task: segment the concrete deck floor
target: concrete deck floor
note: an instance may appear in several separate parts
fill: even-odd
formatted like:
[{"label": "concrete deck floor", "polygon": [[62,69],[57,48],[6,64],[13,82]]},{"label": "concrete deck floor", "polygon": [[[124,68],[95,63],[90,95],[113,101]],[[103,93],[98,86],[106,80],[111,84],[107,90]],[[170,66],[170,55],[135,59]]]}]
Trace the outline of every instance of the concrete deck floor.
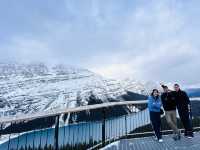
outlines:
[{"label": "concrete deck floor", "polygon": [[180,141],[175,141],[172,139],[172,135],[163,136],[163,143],[158,143],[155,139],[154,137],[149,137],[134,139],[124,139],[113,143],[102,149],[105,150],[200,150],[200,133],[195,133],[195,137],[191,139],[185,138],[183,135]]}]

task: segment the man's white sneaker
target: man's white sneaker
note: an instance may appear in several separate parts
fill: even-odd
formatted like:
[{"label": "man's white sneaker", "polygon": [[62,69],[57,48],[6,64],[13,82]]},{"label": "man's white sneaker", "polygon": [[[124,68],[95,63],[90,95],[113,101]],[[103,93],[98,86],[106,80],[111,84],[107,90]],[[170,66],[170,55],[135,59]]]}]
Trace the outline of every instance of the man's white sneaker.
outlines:
[{"label": "man's white sneaker", "polygon": [[161,143],[163,142],[163,139],[159,139],[158,142]]},{"label": "man's white sneaker", "polygon": [[192,139],[194,137],[190,136],[187,136],[188,139]]}]

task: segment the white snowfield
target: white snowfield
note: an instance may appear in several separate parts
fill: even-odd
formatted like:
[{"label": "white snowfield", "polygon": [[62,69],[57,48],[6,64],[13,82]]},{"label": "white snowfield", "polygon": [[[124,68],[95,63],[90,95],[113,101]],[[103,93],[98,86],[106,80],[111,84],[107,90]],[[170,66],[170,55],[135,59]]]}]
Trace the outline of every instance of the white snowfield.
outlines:
[{"label": "white snowfield", "polygon": [[[122,81],[119,81],[105,78],[86,69],[78,68],[70,66],[58,65],[51,67],[41,63],[33,64],[4,63],[0,63],[0,117],[7,116],[19,116],[24,114],[29,115],[37,113],[43,113],[47,111],[53,112],[62,109],[69,108],[73,108],[79,106],[84,106],[88,104],[88,98],[92,91],[95,96],[100,98],[104,102],[108,102],[108,98],[120,99],[119,97],[123,94],[125,94],[127,90],[130,91],[141,94],[148,94],[151,89],[159,87],[159,83],[149,82],[143,83],[130,78]],[[197,97],[196,100],[200,100]]]},{"label": "white snowfield", "polygon": [[121,141],[117,141],[115,142],[114,142],[108,145],[103,148],[99,149],[102,150],[113,149],[114,146],[116,149],[117,150],[118,150],[118,149],[120,142]]},{"label": "white snowfield", "polygon": [[192,101],[200,101],[200,97],[194,97],[189,99]]},{"label": "white snowfield", "polygon": [[103,77],[92,72],[86,69],[72,67],[70,66],[57,65],[53,67],[49,67],[43,64],[23,64],[11,63],[9,64],[0,64],[0,117],[5,116],[19,116],[23,114],[32,114],[40,112],[53,111],[60,109],[69,108],[73,108],[79,106],[83,106],[88,104],[88,98],[92,90],[96,97],[98,97],[106,103],[108,97],[112,98],[116,98],[126,93],[127,88],[132,91],[140,93],[145,91],[143,86],[137,82],[132,80],[120,82],[115,80],[103,78]]}]

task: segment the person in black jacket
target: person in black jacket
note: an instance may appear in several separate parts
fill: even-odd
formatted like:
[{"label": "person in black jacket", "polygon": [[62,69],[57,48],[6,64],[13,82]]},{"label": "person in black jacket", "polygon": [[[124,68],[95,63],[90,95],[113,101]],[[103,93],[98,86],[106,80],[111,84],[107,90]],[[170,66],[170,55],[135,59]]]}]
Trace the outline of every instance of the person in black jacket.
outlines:
[{"label": "person in black jacket", "polygon": [[175,84],[174,87],[176,100],[176,104],[179,114],[181,120],[185,129],[185,133],[184,135],[189,138],[192,138],[193,136],[193,132],[191,119],[190,115],[191,111],[191,104],[188,96],[186,92],[181,90],[179,85],[177,84]]},{"label": "person in black jacket", "polygon": [[173,131],[174,134],[173,139],[176,140],[180,140],[181,136],[180,137],[180,132],[177,126],[177,122],[176,109],[176,105],[175,96],[174,92],[169,90],[167,86],[163,85],[161,85],[163,89],[164,92],[162,93],[161,98],[164,110],[165,110],[165,115],[167,122]]}]

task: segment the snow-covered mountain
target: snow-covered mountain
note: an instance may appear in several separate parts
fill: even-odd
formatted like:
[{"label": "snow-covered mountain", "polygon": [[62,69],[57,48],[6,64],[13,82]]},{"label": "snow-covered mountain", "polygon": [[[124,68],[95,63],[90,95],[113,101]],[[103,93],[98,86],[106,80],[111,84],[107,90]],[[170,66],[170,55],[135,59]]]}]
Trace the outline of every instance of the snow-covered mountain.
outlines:
[{"label": "snow-covered mountain", "polygon": [[122,87],[128,91],[130,91],[140,94],[145,95],[149,95],[149,94],[154,88],[161,89],[160,86],[160,84],[152,81],[148,81],[146,83],[146,81],[144,82],[136,80],[133,78],[129,78],[125,79],[121,81],[120,81],[122,86],[124,86]]},{"label": "snow-covered mountain", "polygon": [[13,63],[11,64],[0,64],[0,116],[17,115],[21,114],[34,113],[40,111],[47,111],[53,109],[59,109],[67,107],[77,107],[77,97],[79,97],[79,105],[87,105],[87,99],[91,92],[91,91],[98,97],[105,102],[109,96],[115,98],[125,93],[125,90],[121,87],[120,82],[114,80],[106,79],[88,70],[80,68],[71,67],[69,66],[57,65],[53,67],[49,67],[43,64],[19,64]]},{"label": "snow-covered mountain", "polygon": [[[141,94],[146,94],[149,92],[146,84],[138,82],[133,79],[121,81],[110,79],[105,78],[86,69],[68,66],[60,65],[56,65],[52,67],[46,65],[41,63],[33,64],[4,63],[1,63],[0,66],[0,116],[7,116],[25,114],[29,114],[44,111],[48,111],[60,109],[64,108],[75,107],[88,104],[88,98],[92,93],[98,98],[105,102],[110,98],[119,100],[121,95],[126,94],[126,91],[130,91]],[[152,84],[149,84],[149,88],[153,86]]]}]

